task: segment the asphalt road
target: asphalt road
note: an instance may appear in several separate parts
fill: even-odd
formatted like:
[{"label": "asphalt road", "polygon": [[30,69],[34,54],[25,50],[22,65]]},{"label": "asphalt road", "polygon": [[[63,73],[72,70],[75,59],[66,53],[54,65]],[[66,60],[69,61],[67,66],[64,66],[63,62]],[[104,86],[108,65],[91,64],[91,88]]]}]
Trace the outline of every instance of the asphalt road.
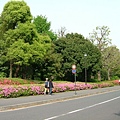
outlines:
[{"label": "asphalt road", "polygon": [[[80,98],[73,99],[59,102],[46,104],[45,105],[37,106],[26,108],[14,110],[6,111],[1,111],[0,114],[0,120],[120,120],[120,90],[116,91],[97,95],[88,96]],[[52,97],[54,96],[49,96]]]}]

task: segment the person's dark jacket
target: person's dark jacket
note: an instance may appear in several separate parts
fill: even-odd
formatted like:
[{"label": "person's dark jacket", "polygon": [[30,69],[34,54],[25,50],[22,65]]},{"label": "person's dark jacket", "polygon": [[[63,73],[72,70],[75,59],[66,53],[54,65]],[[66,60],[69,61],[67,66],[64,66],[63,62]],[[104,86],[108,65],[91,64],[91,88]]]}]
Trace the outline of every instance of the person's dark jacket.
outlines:
[{"label": "person's dark jacket", "polygon": [[49,84],[50,89],[51,88],[54,88],[52,81],[50,79]]}]

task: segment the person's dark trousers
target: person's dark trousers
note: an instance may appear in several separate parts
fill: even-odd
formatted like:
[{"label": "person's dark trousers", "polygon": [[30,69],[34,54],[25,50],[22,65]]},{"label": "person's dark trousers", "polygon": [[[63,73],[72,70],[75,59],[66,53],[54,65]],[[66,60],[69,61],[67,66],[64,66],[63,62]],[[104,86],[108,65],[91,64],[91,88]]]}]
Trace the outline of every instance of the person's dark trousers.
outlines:
[{"label": "person's dark trousers", "polygon": [[49,94],[52,95],[52,88],[49,88]]}]

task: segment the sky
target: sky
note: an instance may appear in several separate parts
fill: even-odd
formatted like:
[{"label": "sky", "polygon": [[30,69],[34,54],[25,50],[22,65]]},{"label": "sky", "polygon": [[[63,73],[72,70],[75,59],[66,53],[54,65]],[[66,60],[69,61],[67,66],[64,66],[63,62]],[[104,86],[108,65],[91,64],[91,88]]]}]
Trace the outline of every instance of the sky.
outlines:
[{"label": "sky", "polygon": [[[120,48],[120,37],[119,33],[120,25],[120,0],[24,0],[30,8],[32,14],[35,18],[38,15],[46,16],[48,22],[51,22],[51,28],[54,32],[58,32],[58,31],[61,27],[65,27],[67,32],[70,33],[77,33],[82,34],[85,38],[88,37],[89,37],[89,33],[90,33],[98,26],[108,26],[111,32],[110,33],[109,38],[112,39],[112,45],[118,46],[117,47],[119,50]],[[1,15],[4,6],[9,0],[0,0],[0,13]]]}]

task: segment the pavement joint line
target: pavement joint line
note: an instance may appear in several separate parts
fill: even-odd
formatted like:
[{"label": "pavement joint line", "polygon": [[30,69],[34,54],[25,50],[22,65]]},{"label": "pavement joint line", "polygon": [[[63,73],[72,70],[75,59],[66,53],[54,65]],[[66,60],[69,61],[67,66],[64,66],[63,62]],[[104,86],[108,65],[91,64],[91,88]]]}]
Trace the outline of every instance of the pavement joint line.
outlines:
[{"label": "pavement joint line", "polygon": [[71,96],[63,97],[52,99],[40,101],[31,102],[19,104],[4,106],[0,107],[0,112],[3,111],[11,110],[15,109],[13,110],[17,109],[30,107],[39,105],[43,105],[48,103],[61,102],[65,101],[79,98],[84,97],[95,95],[102,94],[110,92],[112,92],[120,90],[120,89],[115,89],[111,90],[107,90],[99,92],[99,91],[92,93],[87,93],[89,94],[85,93],[87,94],[75,95]]}]

